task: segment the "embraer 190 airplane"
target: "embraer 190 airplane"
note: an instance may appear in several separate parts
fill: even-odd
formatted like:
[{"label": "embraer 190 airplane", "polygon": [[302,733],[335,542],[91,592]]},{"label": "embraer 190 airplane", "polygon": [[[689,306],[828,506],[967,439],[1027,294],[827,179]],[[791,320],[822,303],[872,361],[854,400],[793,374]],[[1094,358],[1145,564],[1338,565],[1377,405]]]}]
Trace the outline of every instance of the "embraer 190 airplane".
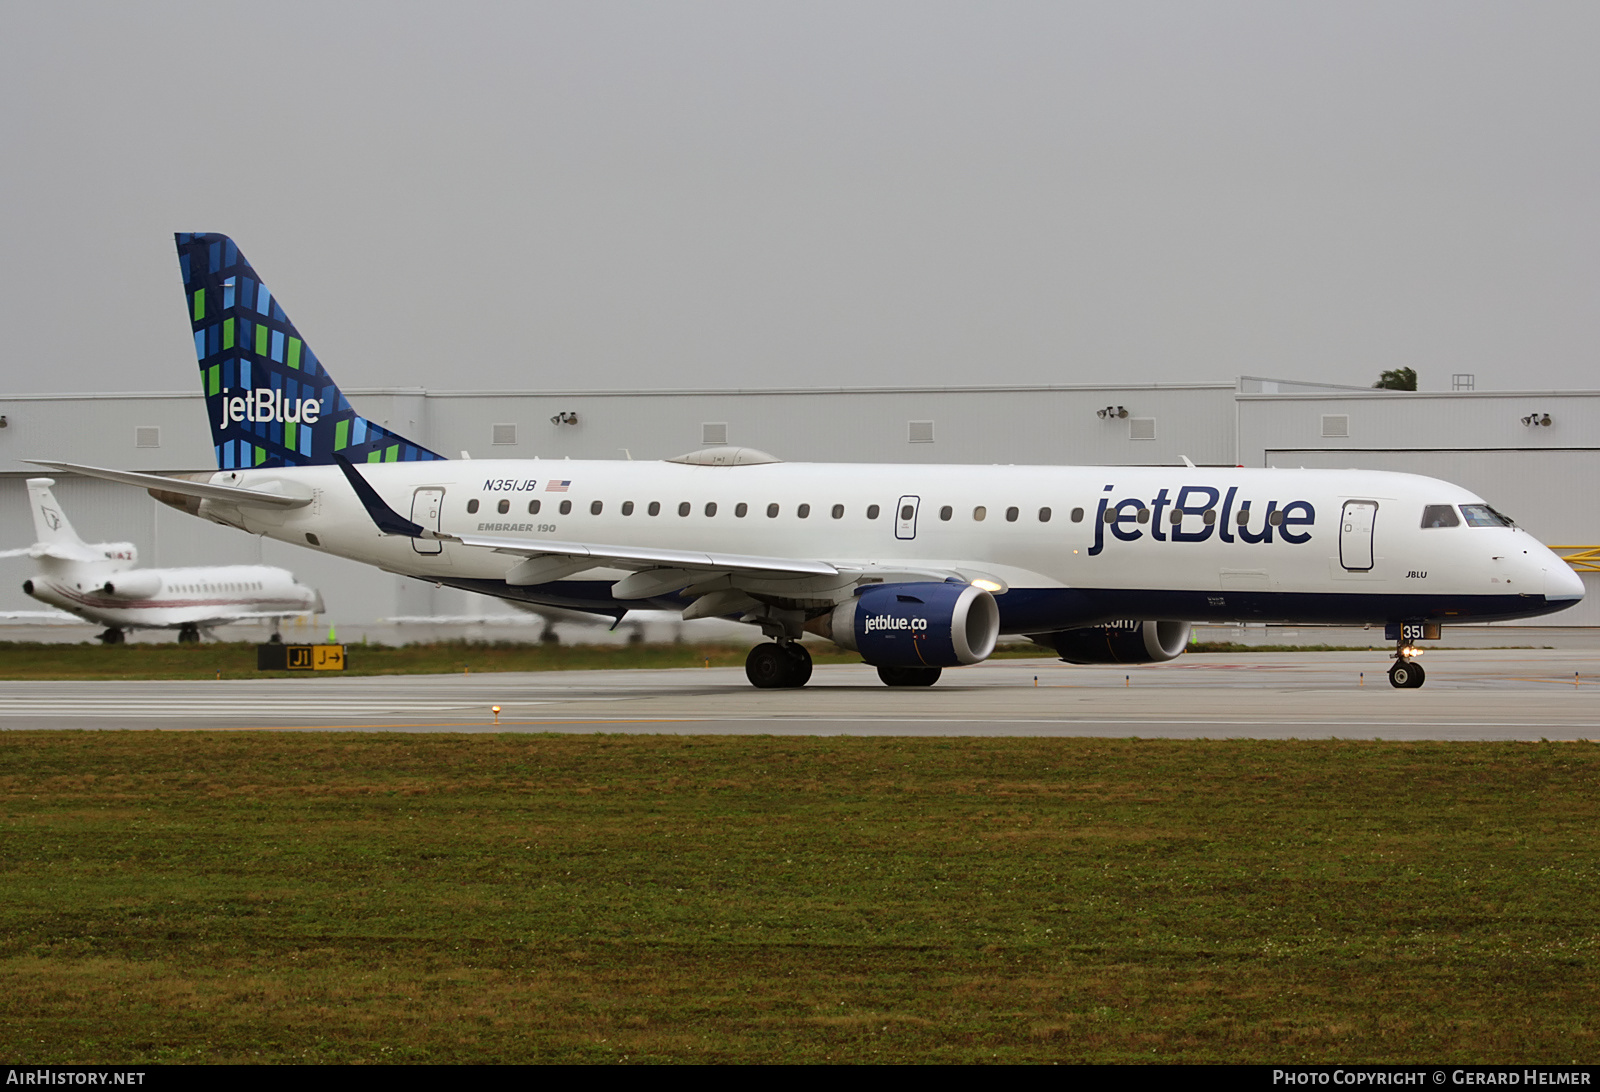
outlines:
[{"label": "embraer 190 airplane", "polygon": [[30,556],[39,564],[37,574],[22,585],[26,594],[108,628],[99,637],[105,644],[123,643],[126,631],[138,629],[177,629],[179,642],[197,642],[203,629],[230,622],[324,611],[320,593],[299,583],[285,569],[263,566],[222,566],[135,570],[137,556],[133,543],[86,544],[78,535],[51,492],[52,478],[27,479],[37,543],[30,547],[0,551],[0,557]]},{"label": "embraer 190 airplane", "polygon": [[165,503],[210,520],[476,593],[614,616],[645,607],[740,619],[772,638],[749,653],[747,675],[759,688],[804,686],[812,664],[798,638],[812,632],[860,654],[890,686],[931,685],[944,669],[989,657],[1000,634],[1025,634],[1074,663],[1147,663],[1172,659],[1184,650],[1191,621],[1386,624],[1396,641],[1392,685],[1419,687],[1425,678],[1411,641],[1442,623],[1528,618],[1560,610],[1583,598],[1583,583],[1560,558],[1466,489],[1425,477],[1383,472],[1175,467],[1013,467],[787,463],[750,448],[712,448],[664,461],[451,461],[358,415],[231,239],[220,234],[182,234],[177,245],[219,471],[177,478],[53,463],[43,464],[146,488]]}]

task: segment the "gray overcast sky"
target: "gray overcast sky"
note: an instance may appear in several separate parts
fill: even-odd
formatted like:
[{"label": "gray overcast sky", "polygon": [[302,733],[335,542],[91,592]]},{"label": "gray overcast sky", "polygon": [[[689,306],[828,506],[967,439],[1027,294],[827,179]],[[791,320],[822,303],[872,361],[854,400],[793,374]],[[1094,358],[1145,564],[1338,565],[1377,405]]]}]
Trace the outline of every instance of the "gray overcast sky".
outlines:
[{"label": "gray overcast sky", "polygon": [[341,385],[527,389],[1214,381],[1250,374],[1369,385],[1383,368],[1416,367],[1426,389],[1448,388],[1452,371],[1476,372],[1480,388],[1592,387],[1600,312],[1600,3],[1569,3],[868,3],[43,3],[0,0],[0,300],[5,392],[189,389],[197,380],[170,233],[181,229],[232,234]]}]

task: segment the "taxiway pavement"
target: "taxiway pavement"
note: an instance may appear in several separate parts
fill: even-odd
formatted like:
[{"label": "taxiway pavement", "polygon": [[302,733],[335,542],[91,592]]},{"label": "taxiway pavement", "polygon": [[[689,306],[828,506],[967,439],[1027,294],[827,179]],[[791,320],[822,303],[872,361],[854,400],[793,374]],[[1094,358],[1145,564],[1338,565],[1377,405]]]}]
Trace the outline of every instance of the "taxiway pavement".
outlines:
[{"label": "taxiway pavement", "polygon": [[[809,686],[799,690],[761,691],[748,686],[741,669],[507,673],[460,676],[319,677],[223,681],[0,682],[0,729],[280,730],[962,736],[1052,736],[1450,740],[1600,739],[1600,648],[1433,651],[1423,658],[1429,680],[1421,690],[1393,690],[1382,653],[1270,653],[1186,655],[1173,663],[1132,667],[1074,667],[1051,660],[999,660],[952,672],[933,688],[886,688],[865,665],[818,666]],[[501,706],[497,727],[491,706]]]}]

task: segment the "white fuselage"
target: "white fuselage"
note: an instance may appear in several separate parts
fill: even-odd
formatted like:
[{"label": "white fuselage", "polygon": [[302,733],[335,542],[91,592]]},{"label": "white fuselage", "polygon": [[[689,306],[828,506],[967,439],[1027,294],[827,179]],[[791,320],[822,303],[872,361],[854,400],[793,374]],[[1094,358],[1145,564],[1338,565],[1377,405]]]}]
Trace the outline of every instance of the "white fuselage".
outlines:
[{"label": "white fuselage", "polygon": [[177,628],[210,626],[248,618],[306,613],[320,608],[316,590],[298,583],[289,571],[268,566],[228,566],[152,569],[114,568],[106,563],[69,561],[41,558],[36,575],[28,583],[29,595],[93,622],[118,629]]},{"label": "white fuselage", "polygon": [[[1043,632],[1117,618],[1373,623],[1398,620],[1479,621],[1535,616],[1569,606],[1583,597],[1582,582],[1560,558],[1519,528],[1497,525],[1422,526],[1425,506],[1483,506],[1475,494],[1437,479],[1387,472],[1163,467],[932,466],[780,463],[714,467],[673,462],[476,460],[363,464],[357,469],[395,512],[444,535],[592,543],[827,561],[858,574],[735,581],[758,598],[815,608],[850,597],[864,567],[888,573],[947,572],[997,585],[1003,632]],[[512,599],[611,613],[630,608],[684,606],[676,594],[631,600],[614,597],[610,586],[642,565],[598,568],[541,584],[507,584],[506,575],[524,556],[456,542],[382,534],[337,466],[217,472],[209,482],[312,496],[304,508],[270,509],[206,500],[188,508],[205,518],[406,574]]]}]

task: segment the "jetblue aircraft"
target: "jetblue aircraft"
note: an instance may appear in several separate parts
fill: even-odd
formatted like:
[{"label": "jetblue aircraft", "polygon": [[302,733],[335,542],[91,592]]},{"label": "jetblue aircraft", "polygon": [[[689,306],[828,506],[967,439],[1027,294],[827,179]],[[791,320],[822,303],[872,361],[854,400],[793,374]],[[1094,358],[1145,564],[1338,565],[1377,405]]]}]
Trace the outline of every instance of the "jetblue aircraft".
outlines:
[{"label": "jetblue aircraft", "polygon": [[179,642],[197,642],[203,629],[230,622],[323,611],[320,593],[295,581],[284,569],[262,566],[225,566],[135,570],[137,555],[132,543],[86,544],[77,534],[51,491],[52,478],[27,479],[37,542],[31,547],[0,551],[0,557],[31,556],[38,564],[36,575],[22,585],[26,594],[108,628],[99,637],[105,644],[123,643],[126,631],[138,629],[177,629]]},{"label": "jetblue aircraft", "polygon": [[1444,623],[1529,618],[1569,607],[1585,594],[1581,581],[1562,560],[1471,492],[1442,481],[1398,473],[1178,467],[1004,467],[787,463],[750,448],[715,448],[664,461],[451,461],[358,415],[232,240],[219,234],[179,234],[177,248],[219,470],[182,479],[52,463],[46,465],[147,488],[160,500],[202,518],[465,590],[614,617],[645,607],[740,619],[772,638],[750,652],[746,673],[757,687],[804,686],[812,668],[801,635],[815,633],[860,654],[890,686],[930,685],[943,669],[985,660],[1001,634],[1025,634],[1074,663],[1157,663],[1183,652],[1191,621],[1385,624],[1396,639],[1393,686],[1421,686],[1413,641]]}]

